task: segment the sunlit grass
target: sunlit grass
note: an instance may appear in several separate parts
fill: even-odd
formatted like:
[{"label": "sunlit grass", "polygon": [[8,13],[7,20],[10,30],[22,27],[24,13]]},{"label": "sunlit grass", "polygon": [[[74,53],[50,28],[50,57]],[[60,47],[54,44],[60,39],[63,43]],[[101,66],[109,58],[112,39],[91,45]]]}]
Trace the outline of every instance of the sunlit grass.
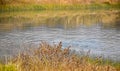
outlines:
[{"label": "sunlit grass", "polygon": [[93,59],[88,56],[90,55],[80,55],[76,53],[74,53],[71,51],[69,47],[68,48],[64,48],[63,50],[61,41],[59,44],[57,44],[51,45],[45,42],[42,42],[39,47],[40,48],[32,48],[29,50],[22,53],[21,53],[12,59],[9,64],[4,65],[0,65],[1,71],[5,71],[5,70],[2,69],[6,69],[6,71],[115,71],[119,71],[120,69],[120,64],[118,63],[119,64],[115,63],[110,62],[112,61],[104,60],[104,62],[101,58],[97,57],[99,58],[93,58]]},{"label": "sunlit grass", "polygon": [[0,71],[17,71],[17,70],[14,64],[0,64]]},{"label": "sunlit grass", "polygon": [[15,5],[0,5],[0,12],[7,12],[22,11],[31,11],[31,10],[35,11],[50,10],[89,10],[87,9],[93,10],[97,10],[101,9],[106,10],[116,9],[120,9],[120,4],[119,3],[117,4],[92,4],[88,5],[78,4],[71,4],[73,5],[65,4],[39,4],[41,5],[35,4],[29,4]]}]

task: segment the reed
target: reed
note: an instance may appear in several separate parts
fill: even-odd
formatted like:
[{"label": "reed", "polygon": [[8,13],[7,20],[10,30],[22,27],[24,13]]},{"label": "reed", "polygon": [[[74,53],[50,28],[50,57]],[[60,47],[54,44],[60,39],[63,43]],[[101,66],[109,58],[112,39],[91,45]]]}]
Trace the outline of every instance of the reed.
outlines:
[{"label": "reed", "polygon": [[[51,45],[45,42],[41,42],[41,43],[39,47],[40,48],[33,48],[32,50],[32,48],[26,51],[19,54],[15,57],[8,63],[8,65],[11,64],[13,69],[11,70],[5,70],[8,71],[118,71],[120,70],[119,67],[117,68],[109,64],[102,64],[103,61],[99,58],[92,60],[94,59],[89,59],[91,58],[87,55],[81,56],[77,54],[72,52],[70,49],[70,47],[62,49],[64,48],[62,48],[62,44],[61,42],[58,44]],[[118,66],[120,66],[119,64]],[[7,68],[9,68],[8,66]],[[2,69],[1,71],[3,71]]]}]

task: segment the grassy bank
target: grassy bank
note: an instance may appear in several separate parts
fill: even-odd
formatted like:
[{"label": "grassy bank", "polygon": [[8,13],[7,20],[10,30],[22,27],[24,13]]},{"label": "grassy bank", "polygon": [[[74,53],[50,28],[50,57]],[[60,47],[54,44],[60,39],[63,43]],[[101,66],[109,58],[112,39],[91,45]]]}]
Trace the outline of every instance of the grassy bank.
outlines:
[{"label": "grassy bank", "polygon": [[120,63],[114,63],[110,61],[104,61],[100,58],[95,58],[93,59],[91,58],[87,55],[82,56],[75,53],[71,52],[70,48],[66,48],[64,49],[63,50],[61,41],[57,46],[56,44],[52,45],[47,44],[46,42],[42,42],[40,45],[40,47],[38,48],[31,49],[23,53],[21,53],[17,56],[12,59],[8,64],[4,65],[0,64],[0,71],[119,71],[120,69]]},{"label": "grassy bank", "polygon": [[34,11],[49,10],[90,10],[88,9],[93,10],[115,10],[113,9],[118,10],[120,9],[120,4],[119,3],[117,4],[88,4],[90,5],[86,4],[88,5],[84,4],[86,5],[80,4],[74,4],[76,5],[72,4],[73,5],[65,4],[39,4],[41,5],[35,4],[23,4],[17,5],[18,4],[13,5],[15,4],[11,5],[0,5],[0,12],[7,12],[22,11]]}]

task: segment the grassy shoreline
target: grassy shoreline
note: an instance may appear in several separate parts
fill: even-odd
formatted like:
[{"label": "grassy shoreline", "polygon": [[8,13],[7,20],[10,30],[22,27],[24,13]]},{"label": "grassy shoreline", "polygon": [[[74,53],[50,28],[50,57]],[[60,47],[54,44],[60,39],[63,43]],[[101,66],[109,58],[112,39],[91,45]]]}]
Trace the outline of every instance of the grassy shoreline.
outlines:
[{"label": "grassy shoreline", "polygon": [[59,44],[57,44],[51,45],[45,42],[43,42],[41,43],[39,48],[30,49],[30,50],[23,53],[21,53],[14,58],[7,64],[3,65],[5,64],[0,64],[0,71],[119,71],[120,69],[120,64],[119,62],[115,63],[108,60],[102,60],[102,59],[98,57],[99,58],[91,58],[87,55],[84,55],[82,56],[72,52],[71,51],[69,47],[68,48],[64,48],[63,50],[61,41]]},{"label": "grassy shoreline", "polygon": [[120,10],[120,3],[116,4],[88,4],[90,5],[77,4],[73,5],[75,4],[71,5],[65,4],[39,4],[41,5],[35,4],[25,4],[15,5],[17,4],[13,5],[15,4],[11,5],[0,5],[0,12],[10,12],[25,11],[35,11],[50,10]]}]

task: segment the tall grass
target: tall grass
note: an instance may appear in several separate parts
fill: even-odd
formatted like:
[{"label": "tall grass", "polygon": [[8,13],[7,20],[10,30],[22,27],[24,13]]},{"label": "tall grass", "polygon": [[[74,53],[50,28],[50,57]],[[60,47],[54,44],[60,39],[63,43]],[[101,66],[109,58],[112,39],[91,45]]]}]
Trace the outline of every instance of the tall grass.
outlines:
[{"label": "tall grass", "polygon": [[[37,48],[31,49],[22,53],[21,53],[15,57],[14,58],[10,63],[12,65],[4,66],[9,69],[9,67],[13,69],[11,70],[5,70],[8,71],[119,71],[120,69],[118,68],[120,67],[116,68],[113,66],[109,64],[102,64],[103,61],[99,58],[92,60],[94,59],[90,59],[88,55],[84,56],[81,56],[77,54],[72,52],[68,46],[68,48],[64,48],[63,50],[61,41],[57,46],[57,44],[51,45],[47,44],[46,42],[42,42],[39,47],[40,48]],[[2,68],[0,71],[3,71]],[[120,66],[119,64],[118,67],[119,66]]]}]

